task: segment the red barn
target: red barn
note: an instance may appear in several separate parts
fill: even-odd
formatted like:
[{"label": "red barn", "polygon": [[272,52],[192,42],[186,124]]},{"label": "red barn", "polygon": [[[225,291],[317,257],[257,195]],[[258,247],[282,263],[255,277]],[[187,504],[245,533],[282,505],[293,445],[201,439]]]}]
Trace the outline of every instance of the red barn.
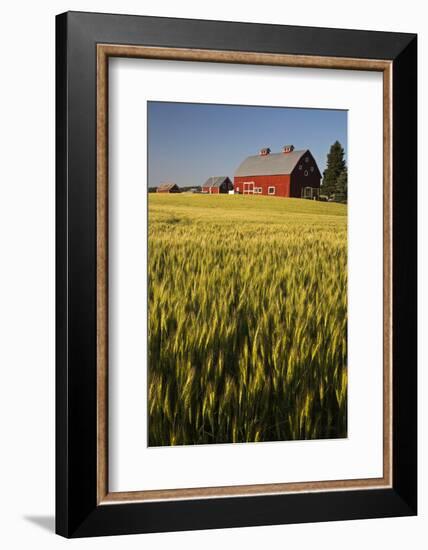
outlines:
[{"label": "red barn", "polygon": [[233,189],[233,185],[229,177],[221,176],[214,177],[209,177],[206,182],[202,186],[202,192],[205,193],[212,194],[227,193]]},{"label": "red barn", "polygon": [[173,183],[161,183],[156,190],[157,193],[180,193],[181,191],[177,184]]},{"label": "red barn", "polygon": [[309,150],[294,150],[294,145],[283,146],[282,153],[271,153],[269,148],[262,149],[258,155],[247,157],[235,172],[234,179],[234,185],[235,193],[244,194],[257,194],[273,196],[302,198],[306,197],[311,198],[318,196],[321,178],[321,174],[314,158]]}]

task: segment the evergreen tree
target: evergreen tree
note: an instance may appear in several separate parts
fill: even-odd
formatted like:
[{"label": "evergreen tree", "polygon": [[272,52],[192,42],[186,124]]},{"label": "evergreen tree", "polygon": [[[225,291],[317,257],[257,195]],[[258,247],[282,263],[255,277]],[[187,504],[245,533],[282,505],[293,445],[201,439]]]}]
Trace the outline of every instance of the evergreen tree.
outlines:
[{"label": "evergreen tree", "polygon": [[347,168],[346,165],[338,177],[336,184],[336,187],[335,192],[339,195],[345,200],[347,200]]},{"label": "evergreen tree", "polygon": [[336,141],[331,147],[327,157],[327,166],[323,174],[322,193],[328,196],[336,192],[336,189],[339,177],[346,168],[346,164],[344,158],[344,150],[340,142]]}]

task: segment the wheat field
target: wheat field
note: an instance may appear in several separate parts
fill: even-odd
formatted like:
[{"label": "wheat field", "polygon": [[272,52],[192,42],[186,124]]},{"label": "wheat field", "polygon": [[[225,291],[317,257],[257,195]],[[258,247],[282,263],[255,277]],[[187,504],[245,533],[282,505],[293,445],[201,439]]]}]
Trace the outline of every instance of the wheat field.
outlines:
[{"label": "wheat field", "polygon": [[297,440],[347,437],[347,205],[274,197],[227,195],[209,196],[184,193],[179,195],[149,194],[148,312],[148,422],[150,446]]}]

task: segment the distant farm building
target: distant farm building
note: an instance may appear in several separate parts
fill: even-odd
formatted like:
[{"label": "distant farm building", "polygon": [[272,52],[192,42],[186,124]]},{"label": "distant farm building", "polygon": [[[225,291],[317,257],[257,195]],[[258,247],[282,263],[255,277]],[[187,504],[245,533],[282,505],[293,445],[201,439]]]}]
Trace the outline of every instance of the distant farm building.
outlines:
[{"label": "distant farm building", "polygon": [[228,193],[234,189],[233,184],[229,177],[223,176],[212,177],[208,178],[206,182],[202,186],[202,193],[215,194],[224,193]]},{"label": "distant farm building", "polygon": [[181,191],[177,184],[173,183],[162,183],[157,187],[156,192],[159,193],[180,193]]},{"label": "distant farm building", "polygon": [[258,155],[250,156],[245,159],[236,171],[234,177],[234,185],[235,193],[244,194],[255,194],[285,197],[308,198],[316,198],[319,193],[321,174],[314,158],[309,150],[295,150],[293,145],[283,146],[282,153],[271,153],[269,148],[262,149]]}]

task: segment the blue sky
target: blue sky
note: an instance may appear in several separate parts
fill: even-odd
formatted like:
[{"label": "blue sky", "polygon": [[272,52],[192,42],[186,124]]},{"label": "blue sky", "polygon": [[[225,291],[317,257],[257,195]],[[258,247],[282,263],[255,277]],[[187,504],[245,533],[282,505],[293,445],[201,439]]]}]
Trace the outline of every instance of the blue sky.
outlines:
[{"label": "blue sky", "polygon": [[338,139],[347,153],[347,112],[338,110],[285,108],[281,107],[254,107],[226,105],[156,102],[150,101],[148,105],[148,183],[151,188],[162,182],[174,182],[181,186],[193,186],[200,185],[210,176],[224,175],[233,178],[234,172],[245,157],[255,154],[263,147],[270,147],[273,152],[279,152],[284,144],[293,144],[296,149],[310,149],[316,160],[322,173],[325,167],[327,154],[332,143]]}]

